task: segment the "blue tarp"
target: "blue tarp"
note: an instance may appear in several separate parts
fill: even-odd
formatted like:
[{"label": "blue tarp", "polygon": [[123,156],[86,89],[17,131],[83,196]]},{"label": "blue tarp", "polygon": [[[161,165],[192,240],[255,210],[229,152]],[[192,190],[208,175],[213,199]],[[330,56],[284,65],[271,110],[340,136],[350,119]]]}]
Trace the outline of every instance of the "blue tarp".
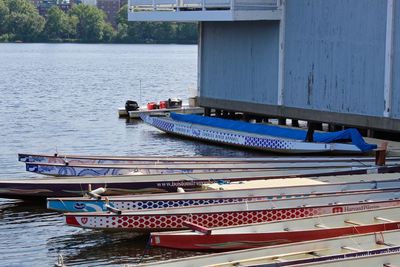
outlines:
[{"label": "blue tarp", "polygon": [[[245,122],[211,117],[207,117],[196,115],[188,115],[171,113],[170,117],[176,121],[180,121],[225,129],[272,136],[300,140],[306,140],[307,130],[287,128],[270,125],[249,123]],[[363,152],[369,151],[378,147],[375,145],[366,143],[356,128],[351,128],[342,131],[332,132],[315,132],[313,136],[314,142],[329,143],[338,140],[349,140]]]}]

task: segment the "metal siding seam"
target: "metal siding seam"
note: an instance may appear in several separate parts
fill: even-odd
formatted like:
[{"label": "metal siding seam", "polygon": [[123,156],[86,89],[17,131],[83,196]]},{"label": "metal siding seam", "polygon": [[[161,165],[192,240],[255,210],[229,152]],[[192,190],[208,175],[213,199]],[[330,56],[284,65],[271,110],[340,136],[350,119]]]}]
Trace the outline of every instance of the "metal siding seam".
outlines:
[{"label": "metal siding seam", "polygon": [[286,4],[285,0],[280,0],[280,7],[282,10],[282,16],[279,25],[279,56],[278,63],[279,61],[278,72],[278,91],[277,104],[279,105],[283,105],[284,82],[284,68],[285,52],[284,48],[285,44],[285,34],[286,12],[286,7],[285,9]]},{"label": "metal siding seam", "polygon": [[197,96],[199,97],[201,94],[201,85],[202,75],[203,71],[201,70],[202,64],[202,44],[203,40],[202,36],[203,30],[203,22],[199,22],[198,27],[198,50],[197,69]]},{"label": "metal siding seam", "polygon": [[383,117],[390,117],[391,113],[391,102],[393,82],[393,54],[394,20],[394,4],[395,4],[394,0],[387,0],[387,10],[386,33],[386,37],[385,60],[384,83],[384,108]]}]

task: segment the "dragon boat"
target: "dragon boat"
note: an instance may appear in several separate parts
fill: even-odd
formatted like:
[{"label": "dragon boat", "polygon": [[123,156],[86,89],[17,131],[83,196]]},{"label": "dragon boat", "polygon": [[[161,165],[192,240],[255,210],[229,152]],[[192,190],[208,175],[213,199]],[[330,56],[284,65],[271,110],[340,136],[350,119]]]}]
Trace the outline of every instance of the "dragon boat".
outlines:
[{"label": "dragon boat", "polygon": [[168,116],[164,117],[154,117],[144,114],[141,115],[142,120],[164,132],[193,139],[228,145],[261,150],[284,153],[318,153],[329,152],[352,153],[362,153],[377,149],[376,145],[366,143],[357,129],[349,129],[337,132],[314,132],[300,129],[261,124],[257,124],[218,118],[195,115],[188,115],[172,113]]},{"label": "dragon boat", "polygon": [[326,214],[346,212],[361,210],[366,210],[400,205],[400,193],[398,190],[390,191],[386,191],[379,192],[349,193],[338,195],[327,195],[304,198],[273,200],[248,201],[244,202],[185,207],[152,209],[135,211],[72,213],[64,213],[65,221],[68,225],[83,228],[114,230],[127,230],[139,232],[160,231],[184,229],[188,229],[188,223],[194,223],[204,227],[219,227],[281,220],[316,216]]},{"label": "dragon boat", "polygon": [[273,222],[215,228],[209,228],[199,227],[194,224],[192,226],[192,230],[169,232],[157,232],[151,234],[151,245],[176,249],[216,251],[222,251],[244,249],[282,244],[329,238],[341,236],[377,232],[400,229],[400,207],[389,207],[389,208],[325,215],[314,217]]},{"label": "dragon boat", "polygon": [[274,179],[266,180],[256,188],[250,188],[227,190],[212,190],[174,193],[146,194],[126,196],[110,196],[99,199],[91,197],[65,198],[47,198],[47,208],[61,212],[91,212],[108,211],[109,207],[121,210],[135,210],[174,207],[181,207],[195,205],[205,205],[249,201],[253,200],[272,199],[297,198],[321,195],[326,194],[338,194],[349,192],[400,188],[400,174],[376,174],[374,175],[338,176],[328,177],[321,179],[294,178],[286,179]]}]

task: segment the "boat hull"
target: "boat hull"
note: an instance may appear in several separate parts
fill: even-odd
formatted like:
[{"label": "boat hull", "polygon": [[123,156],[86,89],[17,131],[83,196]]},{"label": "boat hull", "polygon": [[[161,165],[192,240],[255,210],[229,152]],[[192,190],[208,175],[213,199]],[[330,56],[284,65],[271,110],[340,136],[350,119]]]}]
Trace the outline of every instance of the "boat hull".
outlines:
[{"label": "boat hull", "polygon": [[175,192],[180,183],[188,188],[197,188],[201,186],[202,182],[185,182],[187,181],[176,182],[177,185],[168,186],[167,183],[161,184],[161,182],[120,182],[122,183],[114,182],[95,182],[85,181],[73,183],[54,183],[50,181],[46,183],[37,184],[33,181],[27,181],[27,183],[11,182],[0,182],[0,198],[19,199],[31,200],[40,199],[44,200],[49,197],[61,197],[84,196],[90,189],[94,189],[102,187],[107,189],[107,195],[112,196],[131,194],[156,193]]},{"label": "boat hull", "polygon": [[[345,196],[323,197],[291,200],[269,201],[260,201],[252,202],[188,207],[150,210],[145,210],[134,212],[125,212],[121,214],[99,213],[65,213],[65,220],[68,225],[85,228],[119,230],[142,231],[162,231],[182,229],[187,229],[185,222],[192,222],[207,228],[266,222],[288,219],[303,218],[327,214],[347,212],[359,210],[365,210],[396,206],[400,205],[400,200],[389,200],[396,197],[397,193],[391,194],[384,193],[375,195],[374,201],[367,203],[361,203],[368,200],[370,194]],[[335,204],[329,201],[340,198],[343,199],[353,199],[345,204]],[[312,205],[304,204],[305,206],[299,203],[316,203],[314,202],[322,203],[327,202],[330,204]]]},{"label": "boat hull", "polygon": [[[391,189],[400,188],[400,180],[384,180],[380,181],[359,182],[336,184],[311,184],[300,186],[290,186],[289,182],[279,181],[284,186],[280,187],[269,187],[256,189],[208,191],[177,193],[159,194],[119,197],[108,197],[107,204],[114,208],[124,210],[134,210],[163,208],[180,207],[196,205],[206,205],[239,202],[257,200],[265,200],[298,198],[314,196],[325,194],[342,194],[346,192],[352,192],[364,190]],[[97,200],[85,198],[49,198],[47,201],[47,208],[61,212],[92,212],[107,211],[105,200]],[[307,184],[308,180],[303,183]]]},{"label": "boat hull", "polygon": [[165,174],[181,174],[204,173],[229,172],[261,171],[290,170],[306,171],[312,169],[320,169],[322,173],[324,169],[330,169],[345,170],[369,167],[373,167],[373,165],[369,166],[364,163],[353,162],[343,163],[288,163],[277,163],[273,164],[267,163],[237,163],[209,164],[205,163],[187,164],[155,164],[133,165],[114,165],[92,164],[94,165],[48,163],[26,162],[26,171],[47,175],[56,176],[107,176],[130,175],[142,175]]},{"label": "boat hull", "polygon": [[178,121],[168,118],[153,117],[146,115],[142,115],[141,117],[143,121],[167,133],[204,141],[260,150],[284,153],[313,153],[334,152],[353,153],[361,153],[362,151],[354,145],[337,143],[319,143],[290,140],[281,139],[260,135],[238,131],[226,130],[219,128]]},{"label": "boat hull", "polygon": [[[335,267],[350,266],[354,267],[359,266],[395,266],[398,262],[400,248],[398,242],[400,235],[400,230],[378,232],[310,241],[257,248],[227,252],[217,253],[178,259],[154,262],[145,264],[143,266],[171,267],[178,266],[182,267],[201,266],[261,266],[266,267],[289,266],[324,266]],[[364,263],[364,265],[359,265],[359,263]]]},{"label": "boat hull", "polygon": [[4,180],[0,181],[0,198],[23,199],[43,199],[49,197],[73,197],[82,196],[87,193],[90,184],[93,190],[100,187],[105,187],[107,190],[106,195],[121,195],[151,193],[176,192],[179,187],[191,190],[194,189],[200,189],[202,185],[217,182],[225,182],[269,179],[303,177],[320,177],[336,175],[364,174],[385,173],[392,173],[400,171],[400,166],[387,167],[371,168],[351,170],[323,170],[309,170],[301,172],[294,170],[272,172],[220,173],[181,175],[182,174],[148,176],[144,175],[132,176],[114,176],[86,177],[83,179],[80,177],[70,177],[55,179],[46,179]]},{"label": "boat hull", "polygon": [[263,233],[249,233],[243,234],[239,233],[212,235],[187,234],[181,235],[162,235],[155,233],[151,235],[151,245],[175,249],[191,250],[224,251],[245,249],[276,245],[322,239],[359,234],[362,234],[400,229],[400,221],[395,222],[360,226],[354,225],[350,227],[346,227],[331,229],[305,230],[298,231]]},{"label": "boat hull", "polygon": [[[73,164],[141,164],[168,163],[213,163],[217,162],[224,163],[258,162],[273,163],[294,163],[307,162],[311,163],[328,162],[362,162],[368,165],[375,162],[375,158],[371,157],[245,157],[224,157],[184,156],[171,157],[159,156],[148,157],[138,156],[93,156],[81,155],[41,154],[19,153],[17,158],[21,162],[59,163],[62,164],[68,163]],[[400,157],[387,157],[385,162],[390,163],[400,161]]]}]

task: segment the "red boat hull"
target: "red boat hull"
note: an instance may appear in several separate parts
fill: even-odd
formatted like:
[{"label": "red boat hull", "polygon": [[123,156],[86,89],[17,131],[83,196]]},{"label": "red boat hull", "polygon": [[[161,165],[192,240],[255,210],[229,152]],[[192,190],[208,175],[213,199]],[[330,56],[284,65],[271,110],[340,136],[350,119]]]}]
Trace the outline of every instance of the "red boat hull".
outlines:
[{"label": "red boat hull", "polygon": [[303,231],[283,232],[261,233],[249,233],[243,234],[237,233],[213,235],[189,234],[173,234],[151,233],[151,245],[156,246],[176,249],[193,250],[222,251],[244,249],[298,242],[337,237],[342,236],[386,231],[400,229],[400,222],[394,222],[388,223],[359,226],[346,227],[330,229],[319,229]]}]

